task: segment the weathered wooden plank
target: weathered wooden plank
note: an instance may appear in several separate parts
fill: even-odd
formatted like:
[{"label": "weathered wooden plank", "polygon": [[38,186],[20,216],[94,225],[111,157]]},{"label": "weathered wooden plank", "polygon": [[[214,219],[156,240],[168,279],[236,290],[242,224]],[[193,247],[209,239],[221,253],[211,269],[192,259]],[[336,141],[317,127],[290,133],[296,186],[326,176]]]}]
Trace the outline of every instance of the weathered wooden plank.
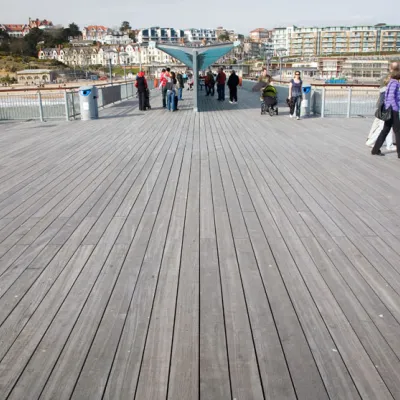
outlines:
[{"label": "weathered wooden plank", "polygon": [[190,164],[193,136],[192,124],[194,117],[192,113],[191,118],[187,117],[187,136],[177,190],[175,197],[169,230],[166,240],[158,285],[154,301],[153,310],[141,367],[135,398],[144,399],[166,398],[168,390],[168,384],[173,333],[177,291],[183,241],[183,236],[190,169]]},{"label": "weathered wooden plank", "polygon": [[213,199],[215,214],[214,213],[219,258],[222,289],[222,294],[224,301],[225,321],[231,381],[232,398],[263,398],[262,385],[260,379],[257,361],[248,314],[235,251],[233,236],[227,211],[226,201],[217,154],[218,149],[214,141],[215,135],[207,134],[207,139],[209,150],[211,179]]},{"label": "weathered wooden plank", "polygon": [[199,287],[200,225],[199,221],[200,203],[200,133],[198,129],[198,118],[194,118],[192,148],[188,194],[183,241],[178,289],[177,293],[173,343],[172,346],[169,382],[168,399],[185,398],[199,398],[199,320],[200,316],[199,303]]},{"label": "weathered wooden plank", "polygon": [[223,304],[220,271],[219,266],[219,257],[217,247],[212,195],[211,174],[210,170],[207,139],[204,133],[207,128],[208,118],[200,114],[200,216],[200,225],[199,229],[200,237],[200,323],[200,399],[208,399],[212,398],[225,399],[231,398],[229,370]]},{"label": "weathered wooden plank", "polygon": [[[118,388],[119,392],[113,393],[110,398],[121,398],[133,396],[140,368],[141,355],[146,339],[146,325],[149,321],[151,314],[154,294],[158,284],[158,276],[171,214],[178,174],[179,174],[184,146],[184,138],[179,144],[180,136],[176,136],[171,145],[172,152],[168,156],[172,162],[167,161],[157,185],[160,191],[156,196],[159,209],[157,213],[151,208],[146,208],[140,227],[141,231],[130,249],[100,326],[82,370],[80,365],[74,368],[80,375],[72,397],[77,399],[98,397],[103,394],[112,366],[112,361],[115,355],[116,362],[114,366],[116,370],[122,370],[126,372],[117,377],[117,381],[123,379],[122,385]],[[126,365],[122,365],[121,358],[116,353],[120,342],[120,353],[124,354],[130,349]],[[58,396],[68,398],[72,387],[66,388]],[[131,265],[132,255],[137,261],[137,267],[133,269]],[[98,380],[103,384],[97,385]],[[127,318],[120,318],[121,314]],[[71,362],[76,361],[73,356]],[[119,312],[115,313],[116,308]]]},{"label": "weathered wooden plank", "polygon": [[[112,288],[123,260],[122,254],[127,249],[113,246],[123,222],[119,217],[113,220],[99,244],[93,252],[85,268],[89,275],[85,279],[80,279],[68,296],[57,316],[52,322],[51,327],[47,330],[38,347],[33,349],[34,353],[29,357],[26,351],[26,357],[20,357],[19,362],[14,365],[12,370],[4,371],[9,365],[9,360],[15,358],[19,348],[13,346],[7,354],[0,365],[1,377],[0,394],[4,396],[11,394],[9,398],[21,398],[21,393],[25,393],[28,387],[32,397],[37,398],[42,393],[44,387],[49,388],[54,380],[48,380],[50,374],[56,375],[58,370],[53,370],[54,366],[63,350],[76,321],[80,315],[79,311],[85,306],[93,311],[93,307],[100,312],[108,300],[109,295],[105,287]],[[85,346],[84,336],[75,335],[71,338],[75,338],[72,349],[78,346]],[[83,324],[88,329],[97,329],[96,324]],[[99,314],[94,310],[91,317],[89,312],[86,318],[96,318]],[[62,371],[65,378],[69,378],[66,371]],[[85,356],[84,352],[80,354],[81,358]],[[86,300],[91,294],[90,301]],[[51,352],[46,351],[51,348]],[[41,368],[37,368],[40,364]]]}]

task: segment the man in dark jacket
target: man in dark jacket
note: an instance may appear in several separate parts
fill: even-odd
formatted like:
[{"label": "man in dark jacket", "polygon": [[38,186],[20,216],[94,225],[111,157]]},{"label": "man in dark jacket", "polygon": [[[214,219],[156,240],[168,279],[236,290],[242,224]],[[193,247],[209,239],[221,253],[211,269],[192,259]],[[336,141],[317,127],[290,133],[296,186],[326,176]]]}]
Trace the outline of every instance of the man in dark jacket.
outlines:
[{"label": "man in dark jacket", "polygon": [[220,101],[224,101],[225,99],[225,88],[226,76],[224,72],[223,73],[223,68],[220,68],[216,79],[217,85],[218,100]]},{"label": "man in dark jacket", "polygon": [[148,87],[147,82],[145,78],[145,73],[142,71],[140,71],[136,79],[135,85],[138,91],[139,105],[139,110],[144,111],[146,110],[146,92]]},{"label": "man in dark jacket", "polygon": [[230,77],[229,77],[227,85],[228,85],[230,92],[230,103],[233,104],[237,104],[237,87],[239,84],[239,78],[236,74],[234,70],[231,73]]}]

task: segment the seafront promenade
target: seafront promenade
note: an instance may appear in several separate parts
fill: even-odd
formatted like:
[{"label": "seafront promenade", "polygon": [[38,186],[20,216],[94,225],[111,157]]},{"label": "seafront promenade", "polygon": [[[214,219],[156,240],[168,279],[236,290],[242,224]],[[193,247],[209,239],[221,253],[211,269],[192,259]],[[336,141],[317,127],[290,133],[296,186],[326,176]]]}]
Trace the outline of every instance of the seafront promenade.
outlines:
[{"label": "seafront promenade", "polygon": [[0,122],[0,399],[215,400],[249,400],[400,399],[400,162],[396,153],[374,158],[364,144],[372,121],[366,118],[311,118],[298,121],[288,118],[288,110],[281,107],[279,116],[260,115],[258,95],[241,89],[237,106],[200,94],[201,112],[193,113],[192,92],[185,91],[177,113],[163,110],[158,92],[154,92],[150,111],[140,112],[134,99],[101,110],[98,121]]}]

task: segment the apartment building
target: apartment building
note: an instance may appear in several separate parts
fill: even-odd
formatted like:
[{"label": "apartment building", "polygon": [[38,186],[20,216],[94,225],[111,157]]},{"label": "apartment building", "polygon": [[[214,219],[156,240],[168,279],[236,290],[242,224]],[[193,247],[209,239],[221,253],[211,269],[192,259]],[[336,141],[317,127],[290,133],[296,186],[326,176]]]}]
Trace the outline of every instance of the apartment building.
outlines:
[{"label": "apartment building", "polygon": [[251,31],[250,30],[249,39],[255,42],[265,42],[269,40],[270,36],[270,32],[268,29],[262,28],[258,28]]},{"label": "apartment building", "polygon": [[200,42],[204,41],[209,42],[215,42],[217,39],[217,33],[215,29],[201,28],[200,29],[194,28],[190,28],[192,29],[187,29],[184,31],[184,35],[187,41],[192,42]]},{"label": "apartment building", "polygon": [[183,41],[185,36],[183,30],[171,28],[149,27],[151,28],[140,29],[137,36],[137,41],[140,43],[148,43],[152,41],[157,42],[168,42],[175,43]]},{"label": "apartment building", "polygon": [[279,48],[285,48],[289,56],[301,56],[305,57],[310,56],[357,53],[363,53],[385,51],[400,51],[400,26],[389,26],[385,24],[379,24],[374,26],[356,26],[346,27],[342,26],[330,27],[296,27],[276,28],[272,33],[272,41],[275,54]]},{"label": "apartment building", "polygon": [[342,71],[342,76],[348,78],[352,78],[366,80],[372,80],[376,81],[387,76],[389,69],[389,60],[360,60],[348,59],[343,62]]}]

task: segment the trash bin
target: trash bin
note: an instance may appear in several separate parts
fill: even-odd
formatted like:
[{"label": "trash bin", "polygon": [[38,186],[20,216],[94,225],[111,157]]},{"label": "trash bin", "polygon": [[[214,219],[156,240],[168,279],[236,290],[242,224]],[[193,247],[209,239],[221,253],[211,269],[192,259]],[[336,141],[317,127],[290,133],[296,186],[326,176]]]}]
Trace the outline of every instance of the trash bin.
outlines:
[{"label": "trash bin", "polygon": [[81,120],[90,120],[98,118],[98,103],[97,105],[98,91],[96,86],[92,86],[79,87],[80,110],[81,116]]},{"label": "trash bin", "polygon": [[305,117],[310,116],[311,96],[311,85],[303,85],[302,88],[303,95],[303,99],[301,105],[301,115],[302,117],[307,116]]}]

